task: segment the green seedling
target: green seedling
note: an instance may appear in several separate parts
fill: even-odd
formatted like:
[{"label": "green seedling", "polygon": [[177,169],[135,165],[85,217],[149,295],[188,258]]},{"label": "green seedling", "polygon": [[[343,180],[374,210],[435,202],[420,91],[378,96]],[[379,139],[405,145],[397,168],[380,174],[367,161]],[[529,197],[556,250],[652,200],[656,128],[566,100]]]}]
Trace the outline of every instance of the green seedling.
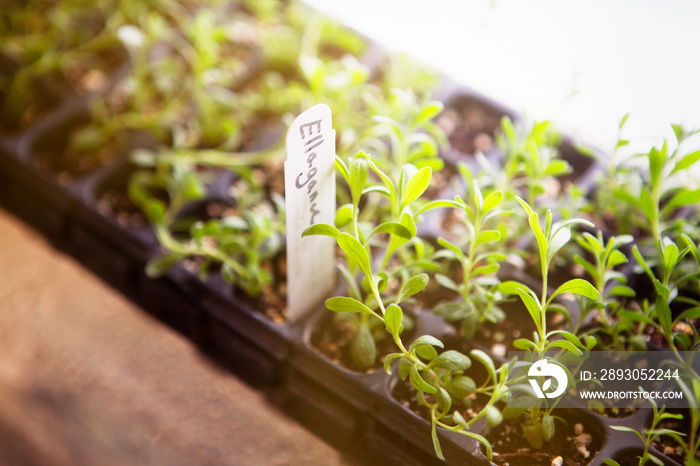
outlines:
[{"label": "green seedling", "polygon": [[578,333],[581,324],[589,313],[598,310],[596,321],[600,327],[595,328],[593,332],[601,332],[607,336],[607,341],[611,348],[618,350],[624,350],[628,348],[641,351],[646,349],[646,342],[642,335],[643,326],[637,325],[637,319],[625,318],[631,311],[624,308],[625,298],[633,298],[636,294],[627,284],[627,277],[614,268],[629,262],[620,248],[632,242],[633,238],[628,235],[612,237],[606,243],[601,232],[599,230],[596,236],[586,232],[575,238],[580,247],[589,253],[593,260],[589,261],[580,256],[574,257],[574,261],[586,270],[599,294],[597,299],[584,301],[579,297],[579,305],[581,312],[579,321],[575,328],[574,333]]},{"label": "green seedling", "polygon": [[[150,195],[154,187],[151,183],[159,180],[146,171],[134,177],[130,193],[132,200],[143,208],[154,228],[164,253],[151,261],[146,268],[147,275],[154,277],[160,276],[176,264],[186,259],[195,260],[200,278],[205,281],[211,268],[218,265],[223,279],[228,283],[236,285],[250,296],[258,296],[276,278],[271,276],[269,264],[281,251],[283,246],[282,235],[285,225],[284,199],[273,196],[273,202],[268,201],[261,189],[248,185],[236,199],[236,205],[225,212],[221,217],[203,221],[183,222],[177,217],[183,209],[174,207],[204,197],[196,183],[198,179],[185,170],[180,185],[165,184],[171,201],[168,205]],[[163,181],[171,183],[174,179],[166,176]]]},{"label": "green seedling", "polygon": [[[639,432],[629,427],[623,426],[611,426],[611,429],[622,432],[631,432],[640,438],[644,445],[643,455],[639,456],[639,466],[643,466],[650,462],[659,466],[663,466],[665,462],[650,453],[650,447],[655,440],[662,436],[667,436],[671,437],[681,444],[684,443],[684,434],[670,429],[659,428],[659,424],[664,420],[669,419],[682,419],[683,415],[667,413],[663,407],[659,409],[655,401],[650,398],[649,401],[653,410],[653,415],[650,427],[642,432]],[[620,464],[612,460],[606,460],[605,464],[613,466]]]},{"label": "green seedling", "polygon": [[[555,255],[571,238],[571,227],[577,224],[589,224],[583,219],[574,219],[553,223],[551,211],[546,212],[544,230],[540,224],[539,217],[525,201],[518,198],[528,217],[530,227],[535,236],[538,246],[542,277],[542,290],[539,296],[525,284],[513,281],[502,282],[499,287],[500,291],[509,295],[518,295],[525,306],[536,328],[533,339],[520,338],[513,343],[517,349],[530,353],[530,361],[540,360],[550,351],[557,349],[579,356],[595,346],[597,340],[592,336],[587,336],[582,340],[573,333],[563,330],[547,330],[547,312],[557,311],[565,314],[571,320],[567,308],[554,303],[554,299],[564,293],[571,293],[592,300],[598,299],[599,293],[591,283],[582,279],[571,279],[560,286],[553,293],[549,293],[548,280],[549,268]],[[509,418],[524,415],[528,416],[528,422],[523,427],[523,433],[532,447],[538,449],[555,434],[554,418],[551,413],[555,404],[547,405],[545,401],[527,395],[509,403],[509,408],[504,415]],[[523,382],[518,378],[510,380],[509,389],[519,391]],[[528,392],[530,387],[524,387]]]},{"label": "green seedling", "polygon": [[[319,234],[333,237],[345,254],[347,266],[342,269],[348,283],[349,296],[341,296],[328,299],[325,304],[331,311],[361,314],[365,320],[374,319],[382,322],[400,351],[387,356],[384,363],[386,372],[391,373],[391,362],[398,361],[401,378],[408,378],[418,393],[418,400],[430,410],[432,433],[436,454],[443,458],[436,427],[443,427],[473,438],[485,445],[488,457],[491,458],[491,446],[485,438],[468,430],[476,419],[467,421],[457,412],[450,414],[451,405],[477,392],[475,381],[462,374],[471,366],[470,358],[456,351],[448,350],[439,355],[436,348],[443,348],[443,343],[433,336],[423,335],[407,347],[402,338],[404,319],[402,303],[425,288],[429,280],[428,274],[420,273],[404,280],[398,292],[388,297],[384,295],[389,277],[384,270],[395,252],[415,238],[417,215],[430,209],[450,205],[451,201],[435,201],[415,211],[413,206],[430,184],[431,170],[428,166],[418,169],[407,165],[402,168],[398,182],[394,183],[364,152],[358,152],[347,167],[339,158],[336,165],[349,187],[352,199],[345,233],[333,225],[321,224],[310,226],[303,235]],[[506,366],[497,371],[489,357],[480,352],[472,352],[472,357],[482,361],[489,371],[490,377],[485,386],[477,389],[490,395],[487,405],[477,419],[495,411],[494,404],[508,392],[504,390],[507,373]],[[361,226],[358,220],[361,196],[372,194],[383,196],[390,204],[388,221],[381,222],[370,230]],[[374,260],[374,251],[378,246],[375,239],[380,232],[391,237],[383,246],[385,253],[380,265]],[[370,171],[380,179],[383,186],[368,185]],[[369,338],[365,337],[364,351],[371,352]],[[361,276],[362,287],[356,284],[356,272]]]},{"label": "green seedling", "polygon": [[436,314],[444,316],[448,321],[460,321],[464,338],[472,339],[483,322],[499,323],[506,316],[498,306],[503,297],[498,288],[500,282],[496,275],[499,268],[499,262],[506,260],[505,255],[494,249],[493,244],[501,242],[501,232],[487,227],[503,213],[499,208],[503,197],[501,191],[494,191],[484,197],[476,180],[474,180],[471,189],[471,198],[468,205],[458,196],[455,201],[463,212],[463,220],[467,233],[463,241],[458,245],[443,238],[438,238],[438,243],[444,248],[438,255],[460,265],[462,279],[459,284],[445,275],[437,274],[436,279],[442,286],[455,292],[461,297],[460,301],[444,303],[437,306],[434,310]]}]

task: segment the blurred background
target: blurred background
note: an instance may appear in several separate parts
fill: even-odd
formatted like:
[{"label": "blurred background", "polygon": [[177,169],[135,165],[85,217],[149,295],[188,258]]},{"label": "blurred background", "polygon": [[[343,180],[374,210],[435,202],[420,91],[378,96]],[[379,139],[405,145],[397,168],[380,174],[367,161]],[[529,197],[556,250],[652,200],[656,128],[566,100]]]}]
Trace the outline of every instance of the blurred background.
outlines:
[{"label": "blurred background", "polygon": [[569,133],[606,151],[615,145],[618,123],[623,114],[631,113],[626,131],[632,137],[656,137],[671,134],[670,123],[681,123],[690,128],[700,128],[700,88],[697,81],[700,65],[697,59],[697,22],[700,17],[700,3],[689,0],[614,0],[571,1],[537,0],[525,2],[514,0],[437,0],[429,2],[414,0],[401,1],[400,7],[392,0],[307,0],[310,4],[394,49],[405,51],[482,93],[536,119],[551,119]]}]

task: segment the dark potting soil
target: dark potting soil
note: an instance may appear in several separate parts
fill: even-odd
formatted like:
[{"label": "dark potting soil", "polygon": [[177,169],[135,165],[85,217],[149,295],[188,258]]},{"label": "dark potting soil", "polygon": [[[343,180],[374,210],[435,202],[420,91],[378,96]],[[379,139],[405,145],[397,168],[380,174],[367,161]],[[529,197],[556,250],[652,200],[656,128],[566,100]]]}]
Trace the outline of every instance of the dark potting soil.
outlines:
[{"label": "dark potting soil", "polygon": [[273,279],[272,284],[264,287],[260,295],[256,297],[250,297],[240,290],[236,291],[237,297],[254,309],[261,312],[272,321],[279,324],[286,323],[288,314],[287,307],[287,281],[286,252],[282,251],[271,261],[267,261],[263,263],[263,268],[269,271]]},{"label": "dark potting soil", "polygon": [[[367,368],[361,368],[357,365],[352,357],[351,349],[353,340],[355,336],[355,331],[352,325],[345,321],[336,321],[334,312],[328,311],[319,321],[311,333],[310,342],[313,348],[337,364],[356,372],[369,373],[382,368],[385,356],[399,351],[395,343],[389,334],[385,332],[379,340],[375,340],[377,347],[377,356],[374,364]],[[406,328],[402,334],[402,341],[410,341],[413,336],[414,330]]]},{"label": "dark potting soil", "polygon": [[[404,380],[399,380],[394,387],[392,391],[392,397],[407,409],[417,414],[428,421],[430,420],[430,412],[416,397],[417,392],[408,379]],[[459,403],[454,402],[451,412],[453,412],[457,409],[464,418],[468,421],[474,418],[488,402],[487,398],[481,395],[476,395],[476,397],[469,397]],[[426,400],[433,403],[431,394],[425,394]],[[469,369],[465,375],[469,376],[473,376]],[[479,378],[479,374],[476,374],[475,378]],[[477,380],[478,385],[481,380]]]},{"label": "dark potting soil", "polygon": [[453,106],[447,107],[437,118],[437,123],[446,134],[452,147],[465,154],[473,154],[477,151],[488,152],[494,148],[494,133],[500,125],[500,116],[493,111],[489,111],[481,106],[458,102]]},{"label": "dark potting soil", "polygon": [[64,186],[69,184],[77,178],[95,171],[114,157],[115,152],[114,148],[104,147],[91,154],[79,154],[69,150],[60,151],[45,150],[37,151],[34,156],[36,166],[55,174],[58,182]]},{"label": "dark potting soil", "polygon": [[61,86],[78,95],[82,96],[102,90],[106,87],[112,74],[121,66],[125,65],[128,59],[128,51],[122,46],[116,46],[103,51],[101,54],[78,61],[72,62],[63,70],[63,74],[65,83]]},{"label": "dark potting soil", "polygon": [[520,466],[550,466],[559,462],[556,458],[561,458],[561,464],[568,466],[582,466],[590,463],[602,446],[603,437],[602,432],[597,432],[585,423],[570,420],[565,423],[556,420],[555,436],[543,446],[541,450],[536,450],[531,447],[522,432],[523,422],[522,417],[505,421],[494,429],[487,437],[491,443],[494,453],[493,462],[499,465]]},{"label": "dark potting soil", "polygon": [[121,226],[125,228],[142,228],[147,227],[149,223],[144,213],[139,207],[135,205],[124,191],[115,189],[108,189],[101,195],[97,201],[97,210],[103,215],[107,217],[112,218]]},{"label": "dark potting soil", "polygon": [[[567,424],[557,421],[555,435],[541,450],[533,450],[522,432],[523,418],[507,420],[492,430],[486,437],[491,443],[494,453],[493,462],[498,465],[521,466],[551,466],[558,456],[563,460],[560,464],[568,466],[580,466],[588,464],[595,456],[602,446],[602,432],[598,432],[584,423],[571,421]],[[400,380],[393,389],[392,395],[401,405],[429,421],[430,411],[416,399],[416,391],[408,380]],[[487,400],[480,396],[475,398],[465,400],[465,404],[455,405],[466,420],[473,419],[485,405]],[[431,400],[430,395],[426,395],[426,399]]]},{"label": "dark potting soil", "polygon": [[[520,338],[532,339],[536,329],[535,325],[523,304],[518,301],[513,303],[505,303],[500,306],[505,312],[505,319],[497,323],[484,322],[477,331],[472,341],[477,344],[490,350],[492,354],[498,357],[505,358],[508,351],[520,351],[513,346],[513,342]],[[566,321],[562,314],[552,312],[547,314],[547,327],[548,331],[556,330],[564,328]]]}]

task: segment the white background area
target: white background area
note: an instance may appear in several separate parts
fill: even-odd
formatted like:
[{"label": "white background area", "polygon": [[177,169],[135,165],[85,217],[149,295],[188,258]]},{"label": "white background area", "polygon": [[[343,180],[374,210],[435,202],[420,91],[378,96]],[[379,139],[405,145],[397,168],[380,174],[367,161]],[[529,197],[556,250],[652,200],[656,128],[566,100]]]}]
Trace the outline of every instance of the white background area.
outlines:
[{"label": "white background area", "polygon": [[607,151],[614,145],[617,135],[617,123],[623,114],[630,113],[625,135],[632,137],[658,137],[671,134],[670,123],[681,123],[692,130],[700,127],[700,2],[692,0],[387,0],[304,0],[311,5],[396,51],[405,51],[413,57],[446,73],[462,83],[532,118],[553,120],[561,130],[582,141]]}]

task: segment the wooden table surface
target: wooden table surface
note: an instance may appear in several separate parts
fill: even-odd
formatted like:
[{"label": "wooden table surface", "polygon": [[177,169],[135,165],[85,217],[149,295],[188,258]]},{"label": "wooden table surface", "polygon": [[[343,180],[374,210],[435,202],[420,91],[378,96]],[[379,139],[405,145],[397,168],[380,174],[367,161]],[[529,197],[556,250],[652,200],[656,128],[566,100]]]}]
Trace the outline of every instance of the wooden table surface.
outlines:
[{"label": "wooden table surface", "polygon": [[210,363],[187,340],[149,316],[67,256],[53,249],[43,238],[4,211],[0,210],[0,463],[10,465],[286,465],[346,465],[361,464],[330,447],[270,405],[261,394]]}]

